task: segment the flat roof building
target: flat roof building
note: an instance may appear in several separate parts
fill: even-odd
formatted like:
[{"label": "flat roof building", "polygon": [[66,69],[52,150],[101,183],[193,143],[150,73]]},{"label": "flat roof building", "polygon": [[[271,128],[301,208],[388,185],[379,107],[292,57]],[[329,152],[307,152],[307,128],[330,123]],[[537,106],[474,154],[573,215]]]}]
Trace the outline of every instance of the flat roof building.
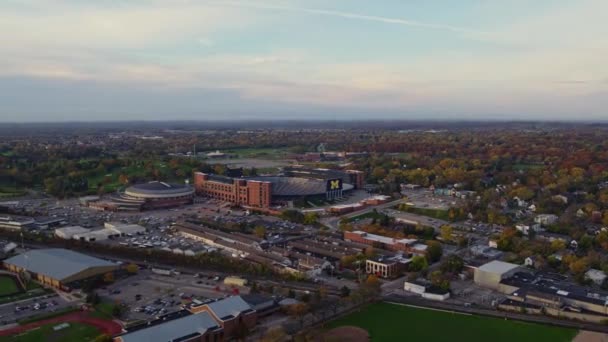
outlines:
[{"label": "flat roof building", "polygon": [[4,260],[4,265],[9,271],[16,272],[29,272],[36,279],[42,283],[58,288],[68,288],[74,285],[78,285],[78,282],[116,270],[119,266],[114,263],[65,249],[53,248],[47,249],[31,250],[8,259]]},{"label": "flat roof building", "polygon": [[75,236],[73,235],[81,234],[85,234],[90,232],[90,229],[85,228],[80,226],[69,226],[67,227],[55,229],[55,236],[62,239],[71,239]]}]

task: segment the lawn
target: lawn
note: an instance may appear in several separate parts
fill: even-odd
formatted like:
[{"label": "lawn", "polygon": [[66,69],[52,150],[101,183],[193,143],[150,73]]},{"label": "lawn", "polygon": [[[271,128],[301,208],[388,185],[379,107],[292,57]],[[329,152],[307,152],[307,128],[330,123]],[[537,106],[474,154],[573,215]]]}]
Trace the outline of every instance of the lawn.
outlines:
[{"label": "lawn", "polygon": [[278,147],[280,148],[249,148],[233,149],[225,151],[221,151],[226,153],[236,155],[240,158],[259,158],[278,159],[283,158],[286,153],[288,152],[288,148]]},{"label": "lawn", "polygon": [[94,318],[95,317],[106,319],[112,319],[113,317],[113,310],[116,305],[110,302],[102,302],[96,305],[95,306],[95,311],[91,314]]},{"label": "lawn", "polygon": [[421,208],[410,206],[405,206],[401,205],[396,207],[398,210],[419,215],[429,217],[446,221],[450,221],[448,212],[447,210],[428,208]]},{"label": "lawn", "polygon": [[374,219],[374,218],[378,220],[382,218],[384,215],[380,213],[372,211],[356,216],[352,217],[347,220],[349,222],[355,222],[369,218]]},{"label": "lawn", "polygon": [[578,330],[507,320],[509,321],[487,317],[474,316],[423,309],[413,308],[396,304],[378,303],[369,306],[360,311],[331,322],[327,325],[328,329],[348,325],[357,326],[365,329],[369,332],[372,341],[465,341],[470,342],[481,341],[504,342],[519,341],[550,341],[554,342],[569,341],[577,334]]},{"label": "lawn", "polygon": [[94,340],[97,336],[101,334],[97,328],[88,325],[77,323],[69,323],[69,327],[56,331],[52,329],[60,323],[51,323],[53,324],[44,325],[38,328],[30,330],[18,335],[0,337],[0,342],[38,342],[43,341],[64,342],[77,342],[79,341],[86,342]]},{"label": "lawn", "polygon": [[6,296],[21,292],[21,289],[17,282],[13,277],[4,275],[0,275],[0,296]]}]

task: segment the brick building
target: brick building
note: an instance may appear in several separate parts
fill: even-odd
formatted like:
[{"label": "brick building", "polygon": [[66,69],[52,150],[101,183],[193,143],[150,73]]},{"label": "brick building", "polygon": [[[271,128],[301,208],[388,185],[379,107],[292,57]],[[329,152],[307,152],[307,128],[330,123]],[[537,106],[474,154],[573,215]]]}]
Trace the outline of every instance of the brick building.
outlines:
[{"label": "brick building", "polygon": [[269,207],[271,203],[272,193],[272,183],[263,181],[240,179],[202,173],[200,172],[194,172],[194,186],[197,194],[233,203],[239,205],[244,205],[265,208]]},{"label": "brick building", "polygon": [[398,239],[367,233],[363,231],[351,231],[353,232],[346,231],[344,234],[344,240],[361,243],[376,247],[393,251],[400,251],[408,254],[421,255],[426,255],[427,246],[418,242],[416,239]]},{"label": "brick building", "polygon": [[372,258],[366,260],[366,274],[373,274],[379,277],[386,278],[395,278],[399,276],[403,273],[406,268],[407,263],[412,259],[406,259],[398,257],[386,258],[388,257],[381,256]]},{"label": "brick building", "polygon": [[198,303],[194,302],[187,309],[194,314],[205,313],[210,314],[213,318],[222,328],[226,337],[230,337],[235,335],[238,329],[246,328],[250,330],[254,328],[257,322],[257,312],[246,302],[239,295],[213,301]]}]

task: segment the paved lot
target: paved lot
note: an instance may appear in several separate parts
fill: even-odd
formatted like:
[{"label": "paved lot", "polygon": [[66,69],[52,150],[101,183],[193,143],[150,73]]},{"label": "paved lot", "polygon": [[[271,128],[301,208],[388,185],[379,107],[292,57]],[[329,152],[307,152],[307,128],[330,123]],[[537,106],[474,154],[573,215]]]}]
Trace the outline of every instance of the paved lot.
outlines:
[{"label": "paved lot", "polygon": [[66,301],[62,298],[54,294],[12,303],[7,303],[0,306],[0,323],[6,324],[35,315],[37,315],[54,312],[73,305],[75,305]]},{"label": "paved lot", "polygon": [[425,189],[418,190],[405,190],[401,192],[407,197],[407,202],[412,203],[417,207],[423,208],[438,209],[447,210],[451,206],[455,206],[460,200],[456,198],[448,196],[440,196],[436,195],[429,191]]},{"label": "paved lot", "polygon": [[[157,275],[145,270],[139,274],[117,282],[98,291],[99,295],[103,298],[116,302],[120,302],[128,305],[130,309],[127,316],[131,319],[150,319],[161,314],[178,311],[182,305],[193,299],[201,300],[221,297],[225,295],[234,293],[232,288],[224,285],[221,279],[216,281],[209,276],[179,275],[167,276]],[[240,288],[238,293],[248,293],[247,288]]]}]

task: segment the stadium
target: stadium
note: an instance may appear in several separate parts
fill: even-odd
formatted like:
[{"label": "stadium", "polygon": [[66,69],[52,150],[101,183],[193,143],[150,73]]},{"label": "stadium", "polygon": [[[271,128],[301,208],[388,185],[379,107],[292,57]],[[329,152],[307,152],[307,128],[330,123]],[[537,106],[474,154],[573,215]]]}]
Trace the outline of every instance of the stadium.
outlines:
[{"label": "stadium", "polygon": [[194,193],[194,189],[187,184],[173,184],[155,181],[147,183],[137,184],[129,187],[122,193],[115,194],[106,199],[89,203],[89,207],[106,211],[139,211],[156,209],[171,208],[193,203]]},{"label": "stadium", "polygon": [[[272,185],[272,196],[282,199],[289,199],[306,196],[314,196],[325,197],[328,190],[328,185],[326,180],[298,177],[276,176],[263,176],[259,177],[253,177],[245,178],[248,180],[266,182],[270,182]],[[343,192],[347,192],[354,189],[353,185],[345,183],[342,183],[341,187]]]},{"label": "stadium", "polygon": [[346,171],[319,169],[311,169],[297,168],[297,172],[293,172],[291,168],[283,171],[282,175],[272,176],[244,177],[231,177],[195,172],[194,177],[194,186],[197,194],[233,203],[239,205],[267,208],[274,204],[284,203],[285,201],[306,198],[317,198],[331,200],[341,198],[362,183],[363,172],[351,170]]}]

